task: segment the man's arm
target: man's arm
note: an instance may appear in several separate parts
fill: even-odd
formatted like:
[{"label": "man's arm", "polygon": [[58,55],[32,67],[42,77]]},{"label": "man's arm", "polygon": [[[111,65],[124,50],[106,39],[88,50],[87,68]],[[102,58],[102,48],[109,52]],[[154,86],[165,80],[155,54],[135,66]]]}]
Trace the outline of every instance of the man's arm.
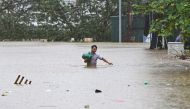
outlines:
[{"label": "man's arm", "polygon": [[107,61],[106,59],[102,58],[102,60],[110,65],[113,65],[113,63]]}]

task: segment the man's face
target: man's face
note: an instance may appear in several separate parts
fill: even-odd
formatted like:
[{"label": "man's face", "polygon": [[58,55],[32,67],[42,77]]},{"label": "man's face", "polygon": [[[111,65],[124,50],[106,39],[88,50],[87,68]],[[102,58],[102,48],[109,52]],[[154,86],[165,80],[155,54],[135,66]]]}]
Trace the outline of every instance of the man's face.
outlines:
[{"label": "man's face", "polygon": [[96,46],[95,48],[94,46],[91,50],[94,54],[97,50]]}]

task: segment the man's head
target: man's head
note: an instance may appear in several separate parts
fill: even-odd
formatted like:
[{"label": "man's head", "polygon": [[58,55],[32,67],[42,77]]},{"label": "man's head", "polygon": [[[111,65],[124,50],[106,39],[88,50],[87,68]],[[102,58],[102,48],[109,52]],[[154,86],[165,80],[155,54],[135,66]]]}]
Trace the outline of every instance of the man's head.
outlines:
[{"label": "man's head", "polygon": [[97,46],[96,45],[92,45],[91,48],[91,52],[95,53],[97,50]]}]

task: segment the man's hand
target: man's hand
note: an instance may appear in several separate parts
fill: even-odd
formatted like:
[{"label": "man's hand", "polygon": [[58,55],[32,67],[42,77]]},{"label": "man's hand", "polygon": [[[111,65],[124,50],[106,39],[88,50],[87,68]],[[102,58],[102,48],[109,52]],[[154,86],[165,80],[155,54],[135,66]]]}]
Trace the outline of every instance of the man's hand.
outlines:
[{"label": "man's hand", "polygon": [[89,61],[86,59],[84,59],[84,62],[87,63]]},{"label": "man's hand", "polygon": [[103,58],[102,60],[110,65],[114,65],[112,63],[107,61],[107,60]]}]

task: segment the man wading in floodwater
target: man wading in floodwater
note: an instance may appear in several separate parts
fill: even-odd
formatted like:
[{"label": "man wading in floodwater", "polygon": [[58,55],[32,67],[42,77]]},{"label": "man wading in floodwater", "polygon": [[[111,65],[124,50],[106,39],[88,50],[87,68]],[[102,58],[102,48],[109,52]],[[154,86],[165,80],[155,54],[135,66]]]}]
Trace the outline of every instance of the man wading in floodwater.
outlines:
[{"label": "man wading in floodwater", "polygon": [[113,64],[109,62],[105,59],[102,57],[100,57],[97,53],[96,55],[97,47],[96,45],[92,45],[91,48],[91,52],[87,53],[88,54],[83,54],[82,58],[83,58],[85,63],[87,63],[87,67],[96,67],[97,62],[97,58],[98,59],[102,60],[110,65],[114,65]]}]

